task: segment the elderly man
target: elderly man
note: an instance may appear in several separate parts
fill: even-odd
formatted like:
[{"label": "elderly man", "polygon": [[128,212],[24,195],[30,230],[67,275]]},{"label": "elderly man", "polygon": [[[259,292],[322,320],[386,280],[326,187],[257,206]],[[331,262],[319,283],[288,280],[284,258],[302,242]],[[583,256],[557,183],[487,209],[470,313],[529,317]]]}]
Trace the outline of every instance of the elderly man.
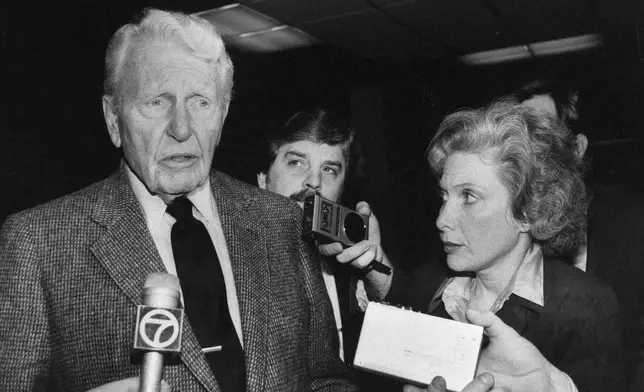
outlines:
[{"label": "elderly man", "polygon": [[217,31],[205,20],[177,13],[149,10],[138,24],[129,24],[116,31],[107,50],[103,110],[110,138],[123,152],[124,160],[114,175],[71,195],[9,217],[0,234],[0,332],[1,344],[0,391],[83,391],[109,383],[107,390],[128,390],[141,368],[131,360],[134,320],[146,276],[159,270],[178,275],[187,318],[180,357],[165,367],[164,381],[175,391],[354,391],[337,353],[337,338],[334,332],[332,311],[319,270],[312,262],[299,234],[300,211],[295,204],[209,170],[231,97],[233,66]]}]

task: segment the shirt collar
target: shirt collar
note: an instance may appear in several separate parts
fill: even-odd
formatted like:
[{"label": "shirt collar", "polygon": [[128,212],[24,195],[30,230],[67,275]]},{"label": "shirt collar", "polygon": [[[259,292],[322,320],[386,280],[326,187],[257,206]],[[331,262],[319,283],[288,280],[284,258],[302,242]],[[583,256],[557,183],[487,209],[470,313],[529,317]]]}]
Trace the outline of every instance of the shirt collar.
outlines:
[{"label": "shirt collar", "polygon": [[[500,294],[491,310],[494,312],[498,311],[509,298],[513,294],[541,307],[544,305],[543,280],[543,255],[539,244],[533,244],[532,248],[528,251],[517,271],[505,290]],[[442,301],[447,312],[455,319],[461,321],[466,321],[465,314],[470,298],[470,291],[474,277],[459,276],[446,279],[433,297],[429,311],[432,312]]]},{"label": "shirt collar", "polygon": [[209,179],[204,185],[188,196],[189,199],[193,204],[196,209],[210,224],[214,224],[216,219],[216,208],[213,194],[210,185]]},{"label": "shirt collar", "polygon": [[127,175],[135,195],[142,207],[146,217],[149,227],[158,227],[166,210],[167,206],[163,200],[158,196],[150,193],[143,183],[132,171],[127,164],[125,166]]},{"label": "shirt collar", "polygon": [[[147,220],[151,226],[155,226],[159,224],[165,213],[167,206],[163,200],[157,195],[151,194],[143,183],[132,171],[127,164],[125,165],[127,175],[132,186],[135,195],[142,206]],[[209,179],[205,185],[199,188],[187,197],[193,204],[195,208],[210,224],[214,224],[216,215],[215,212],[214,197],[212,194]]]},{"label": "shirt collar", "polygon": [[514,285],[511,293],[523,298],[540,306],[544,306],[544,276],[543,255],[540,245],[534,244],[532,248],[525,256],[524,261],[518,269]]}]

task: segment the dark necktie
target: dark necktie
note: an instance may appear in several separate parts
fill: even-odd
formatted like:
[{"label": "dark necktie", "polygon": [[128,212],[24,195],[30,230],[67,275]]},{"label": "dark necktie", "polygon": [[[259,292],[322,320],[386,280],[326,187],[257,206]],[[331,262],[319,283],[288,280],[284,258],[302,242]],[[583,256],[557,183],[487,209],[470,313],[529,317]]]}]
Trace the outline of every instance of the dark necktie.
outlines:
[{"label": "dark necktie", "polygon": [[189,321],[202,348],[221,346],[221,351],[207,353],[206,358],[222,390],[226,392],[245,391],[245,368],[244,355],[228,309],[225,283],[219,260],[208,231],[202,223],[193,217],[192,210],[193,205],[185,196],[174,200],[167,208],[167,212],[177,220],[171,229],[171,240],[174,259],[183,294],[185,311]]}]

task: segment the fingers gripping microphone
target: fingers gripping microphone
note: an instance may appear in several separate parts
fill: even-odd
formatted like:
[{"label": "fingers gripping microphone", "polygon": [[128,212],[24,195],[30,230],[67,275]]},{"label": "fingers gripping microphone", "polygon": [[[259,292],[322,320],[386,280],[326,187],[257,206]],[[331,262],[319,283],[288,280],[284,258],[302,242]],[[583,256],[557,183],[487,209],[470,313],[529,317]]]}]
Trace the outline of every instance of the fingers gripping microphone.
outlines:
[{"label": "fingers gripping microphone", "polygon": [[144,351],[143,355],[139,388],[139,392],[159,392],[163,374],[164,360],[164,353],[179,353],[181,349],[181,340],[183,320],[183,309],[180,309],[180,285],[177,277],[163,272],[157,272],[149,275],[143,288],[142,299],[143,305],[138,305],[134,345],[134,349]]}]

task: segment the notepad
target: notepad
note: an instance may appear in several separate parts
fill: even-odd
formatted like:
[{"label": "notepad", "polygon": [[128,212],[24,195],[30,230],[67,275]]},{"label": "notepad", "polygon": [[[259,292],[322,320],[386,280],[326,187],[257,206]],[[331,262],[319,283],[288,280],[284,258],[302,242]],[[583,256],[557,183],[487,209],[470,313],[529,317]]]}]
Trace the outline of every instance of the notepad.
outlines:
[{"label": "notepad", "polygon": [[453,391],[460,391],[474,378],[483,335],[483,327],[436,317],[375,302],[370,302],[367,308],[354,362],[354,366],[365,370],[396,377],[414,383],[428,385],[435,376],[440,375],[446,380],[447,388]]}]

